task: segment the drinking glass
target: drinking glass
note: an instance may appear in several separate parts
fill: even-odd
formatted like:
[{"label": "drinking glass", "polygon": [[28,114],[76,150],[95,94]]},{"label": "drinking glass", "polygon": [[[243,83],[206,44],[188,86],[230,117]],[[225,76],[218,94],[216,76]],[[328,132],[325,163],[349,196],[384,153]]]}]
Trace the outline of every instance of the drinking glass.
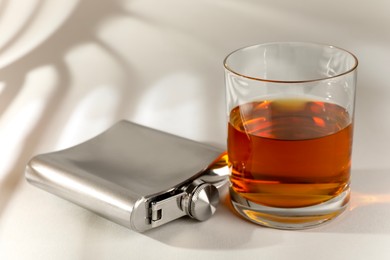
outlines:
[{"label": "drinking glass", "polygon": [[283,229],[300,229],[315,226],[331,219],[342,213],[348,205],[350,194],[350,176],[356,79],[358,60],[352,53],[334,46],[299,42],[280,42],[260,44],[239,49],[228,55],[224,61],[228,120],[228,153],[230,173],[230,196],[232,204],[237,212],[249,220],[261,225]]}]

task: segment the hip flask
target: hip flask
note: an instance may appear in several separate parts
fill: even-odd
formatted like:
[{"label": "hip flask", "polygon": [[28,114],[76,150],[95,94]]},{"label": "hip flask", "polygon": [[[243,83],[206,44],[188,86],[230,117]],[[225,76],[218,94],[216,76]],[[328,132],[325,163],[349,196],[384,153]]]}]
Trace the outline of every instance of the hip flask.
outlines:
[{"label": "hip flask", "polygon": [[28,163],[25,174],[27,180],[33,185],[70,201],[114,222],[139,232],[143,232],[154,228],[186,215],[192,218],[202,221],[207,219],[213,215],[219,202],[219,191],[228,181],[228,168],[226,162],[226,156],[223,151],[214,147],[146,127],[127,121],[120,121],[104,132],[85,142],[64,150],[35,156]]}]

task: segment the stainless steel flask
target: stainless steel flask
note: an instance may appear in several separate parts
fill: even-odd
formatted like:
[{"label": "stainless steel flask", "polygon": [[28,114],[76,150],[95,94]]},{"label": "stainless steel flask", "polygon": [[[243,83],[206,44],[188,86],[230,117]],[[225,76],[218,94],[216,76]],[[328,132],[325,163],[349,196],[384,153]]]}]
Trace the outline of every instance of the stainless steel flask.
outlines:
[{"label": "stainless steel flask", "polygon": [[[127,121],[120,121],[103,133],[79,145],[60,151],[39,155],[31,159],[26,168],[26,178],[32,184],[77,204],[119,224],[140,232],[154,228],[178,218],[186,215],[201,221],[208,219],[215,212],[219,199],[218,189],[227,183],[228,173],[227,165],[223,163],[222,151],[210,146],[132,123]],[[212,166],[220,159],[219,167]]]}]

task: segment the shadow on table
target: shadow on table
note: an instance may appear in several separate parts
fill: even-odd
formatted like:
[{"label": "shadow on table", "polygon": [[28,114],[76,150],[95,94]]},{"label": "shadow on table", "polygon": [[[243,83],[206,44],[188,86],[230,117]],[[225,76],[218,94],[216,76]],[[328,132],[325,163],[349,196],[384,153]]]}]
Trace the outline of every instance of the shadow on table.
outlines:
[{"label": "shadow on table", "polygon": [[[8,130],[13,134],[23,132],[24,136],[9,138],[12,148],[19,147],[14,161],[10,160],[3,163],[9,164],[5,173],[1,172],[0,185],[0,216],[23,177],[25,166],[36,150],[40,143],[45,137],[47,126],[51,124],[56,120],[56,116],[64,102],[64,99],[68,93],[73,82],[73,76],[66,60],[66,55],[74,48],[83,44],[93,43],[110,56],[116,62],[128,79],[126,82],[134,84],[136,78],[133,74],[131,66],[112,48],[98,38],[97,33],[100,25],[106,20],[116,16],[131,15],[122,10],[121,1],[101,1],[81,0],[77,5],[65,23],[44,42],[26,55],[0,69],[0,119],[2,119],[9,108],[18,98],[23,91],[27,80],[31,72],[42,67],[49,67],[54,71],[56,78],[55,82],[48,86],[47,96],[38,100],[44,108],[33,115],[37,118],[30,125],[26,124],[26,120],[21,113],[12,118],[13,126],[6,125],[10,128],[18,128],[17,131]],[[125,99],[128,86],[123,85],[116,89],[120,94],[121,99],[117,107],[116,116],[119,117],[120,112],[127,103]],[[29,29],[29,23],[23,25],[20,29],[0,51],[6,50],[10,46]],[[61,124],[55,124],[55,129],[51,129],[50,135],[58,138],[66,124],[66,120]],[[35,10],[27,20],[30,24],[36,19],[40,9],[45,1],[38,1]],[[2,3],[0,12],[6,12],[7,5]],[[67,113],[68,117],[77,112],[72,110]],[[42,82],[43,85],[52,83]],[[4,151],[8,148],[3,146]],[[25,109],[21,106],[20,110]]]}]

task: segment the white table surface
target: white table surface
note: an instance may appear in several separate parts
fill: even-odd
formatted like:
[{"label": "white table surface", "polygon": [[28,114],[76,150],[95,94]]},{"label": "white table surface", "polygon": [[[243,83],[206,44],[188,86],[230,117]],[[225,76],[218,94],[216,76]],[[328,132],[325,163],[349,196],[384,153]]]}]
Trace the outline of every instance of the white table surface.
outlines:
[{"label": "white table surface", "polygon": [[[0,0],[0,259],[281,259],[390,259],[390,9],[390,0],[359,1],[351,0],[330,1],[196,0],[54,0]],[[358,87],[352,177],[352,200],[349,209],[336,220],[317,228],[299,231],[284,231],[259,227],[244,220],[231,213],[225,194],[216,215],[206,222],[197,222],[184,218],[143,234],[129,230],[26,183],[24,176],[24,166],[33,155],[69,147],[96,135],[122,118],[178,135],[225,148],[226,124],[222,59],[231,51],[242,46],[271,41],[305,41],[327,43],[348,49],[359,57]]]}]

